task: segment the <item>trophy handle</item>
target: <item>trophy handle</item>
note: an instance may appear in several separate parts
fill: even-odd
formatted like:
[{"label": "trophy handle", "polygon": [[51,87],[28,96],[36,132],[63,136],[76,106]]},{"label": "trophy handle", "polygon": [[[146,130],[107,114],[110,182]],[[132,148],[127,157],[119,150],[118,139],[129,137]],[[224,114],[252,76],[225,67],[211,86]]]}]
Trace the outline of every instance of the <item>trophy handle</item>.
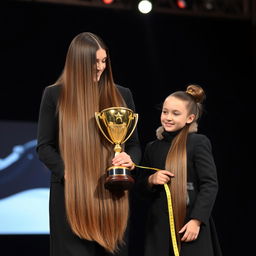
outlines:
[{"label": "trophy handle", "polygon": [[95,112],[95,118],[99,128],[102,133],[107,140],[112,144],[114,144],[108,137],[105,133],[101,127],[101,125],[99,119],[100,117],[101,119],[100,114],[100,112]]},{"label": "trophy handle", "polygon": [[130,137],[134,131],[137,125],[138,119],[138,115],[139,114],[135,113],[133,114],[133,118],[135,118],[135,123],[129,135],[130,136],[126,136],[128,137],[121,143],[125,143]]}]

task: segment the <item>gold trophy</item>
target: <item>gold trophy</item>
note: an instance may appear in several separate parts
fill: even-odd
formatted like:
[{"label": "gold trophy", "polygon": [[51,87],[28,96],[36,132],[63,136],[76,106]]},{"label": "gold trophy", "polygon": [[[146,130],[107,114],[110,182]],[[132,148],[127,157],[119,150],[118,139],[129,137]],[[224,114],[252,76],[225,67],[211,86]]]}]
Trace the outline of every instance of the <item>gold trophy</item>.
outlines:
[{"label": "gold trophy", "polygon": [[[97,124],[100,130],[105,137],[110,143],[115,144],[114,148],[115,156],[121,152],[122,150],[121,144],[125,143],[130,137],[134,131],[136,127],[138,120],[138,114],[133,112],[131,109],[123,107],[113,107],[104,109],[100,112],[96,112],[95,116]],[[112,166],[107,169],[107,177],[105,183],[105,188],[111,190],[127,190],[133,185],[134,181],[130,174],[130,169],[126,167],[122,166]]]}]

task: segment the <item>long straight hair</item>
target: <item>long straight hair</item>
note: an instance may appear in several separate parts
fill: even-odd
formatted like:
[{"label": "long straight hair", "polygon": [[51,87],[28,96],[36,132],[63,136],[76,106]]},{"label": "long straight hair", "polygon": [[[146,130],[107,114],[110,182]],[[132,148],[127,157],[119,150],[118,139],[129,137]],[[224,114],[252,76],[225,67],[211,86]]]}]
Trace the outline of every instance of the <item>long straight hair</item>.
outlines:
[{"label": "long straight hair", "polygon": [[173,140],[166,159],[165,168],[175,174],[175,178],[169,183],[169,187],[171,191],[172,196],[174,216],[175,222],[176,235],[178,243],[180,249],[180,240],[178,231],[183,227],[186,214],[187,192],[187,140],[188,134],[191,130],[191,126],[195,124],[200,116],[201,116],[202,108],[201,102],[204,100],[205,96],[203,89],[197,85],[189,85],[186,91],[177,91],[170,95],[179,99],[183,101],[187,104],[188,115],[194,114],[195,118],[193,122],[185,125]]},{"label": "long straight hair", "polygon": [[[63,72],[56,84],[61,84],[61,93],[58,106],[59,116],[59,142],[61,155],[64,161],[65,169],[65,202],[67,219],[73,232],[78,236],[83,239],[97,242],[109,252],[113,252],[118,250],[118,246],[123,243],[123,236],[127,225],[128,213],[128,196],[126,191],[121,194],[116,194],[109,191],[104,188],[106,168],[110,166],[113,155],[113,150],[112,145],[102,138],[95,121],[95,113],[105,108],[113,106],[125,106],[125,102],[114,84],[112,74],[110,61],[107,47],[99,37],[91,33],[85,32],[76,36],[72,41],[69,47]],[[96,51],[101,48],[107,52],[106,68],[102,74],[99,82],[97,82],[96,75]]]}]

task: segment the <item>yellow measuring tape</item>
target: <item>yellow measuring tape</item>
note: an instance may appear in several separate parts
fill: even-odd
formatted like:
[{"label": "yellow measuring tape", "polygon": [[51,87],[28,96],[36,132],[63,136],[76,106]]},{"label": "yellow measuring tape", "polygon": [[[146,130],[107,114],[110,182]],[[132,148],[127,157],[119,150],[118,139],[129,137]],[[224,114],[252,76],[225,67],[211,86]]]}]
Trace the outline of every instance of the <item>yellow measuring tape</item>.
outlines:
[{"label": "yellow measuring tape", "polygon": [[[179,256],[179,252],[176,237],[175,226],[174,219],[172,203],[171,192],[168,185],[166,184],[164,184],[165,192],[166,192],[168,208],[169,218],[170,230],[171,236],[171,240],[174,253],[175,256]],[[157,168],[147,167],[141,166],[134,164],[137,168],[147,169],[156,170],[154,171],[159,171],[162,170]]]}]

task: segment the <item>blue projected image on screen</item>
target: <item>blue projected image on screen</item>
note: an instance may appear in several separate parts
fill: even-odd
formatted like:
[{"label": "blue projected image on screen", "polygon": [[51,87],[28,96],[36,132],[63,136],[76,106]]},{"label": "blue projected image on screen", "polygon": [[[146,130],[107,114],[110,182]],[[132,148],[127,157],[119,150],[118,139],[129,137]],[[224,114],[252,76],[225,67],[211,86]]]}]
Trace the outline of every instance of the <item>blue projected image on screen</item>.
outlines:
[{"label": "blue projected image on screen", "polygon": [[29,122],[22,122],[0,121],[0,234],[49,234],[49,216],[48,209],[50,176],[50,172],[39,160],[36,153],[36,140],[37,124]]}]

